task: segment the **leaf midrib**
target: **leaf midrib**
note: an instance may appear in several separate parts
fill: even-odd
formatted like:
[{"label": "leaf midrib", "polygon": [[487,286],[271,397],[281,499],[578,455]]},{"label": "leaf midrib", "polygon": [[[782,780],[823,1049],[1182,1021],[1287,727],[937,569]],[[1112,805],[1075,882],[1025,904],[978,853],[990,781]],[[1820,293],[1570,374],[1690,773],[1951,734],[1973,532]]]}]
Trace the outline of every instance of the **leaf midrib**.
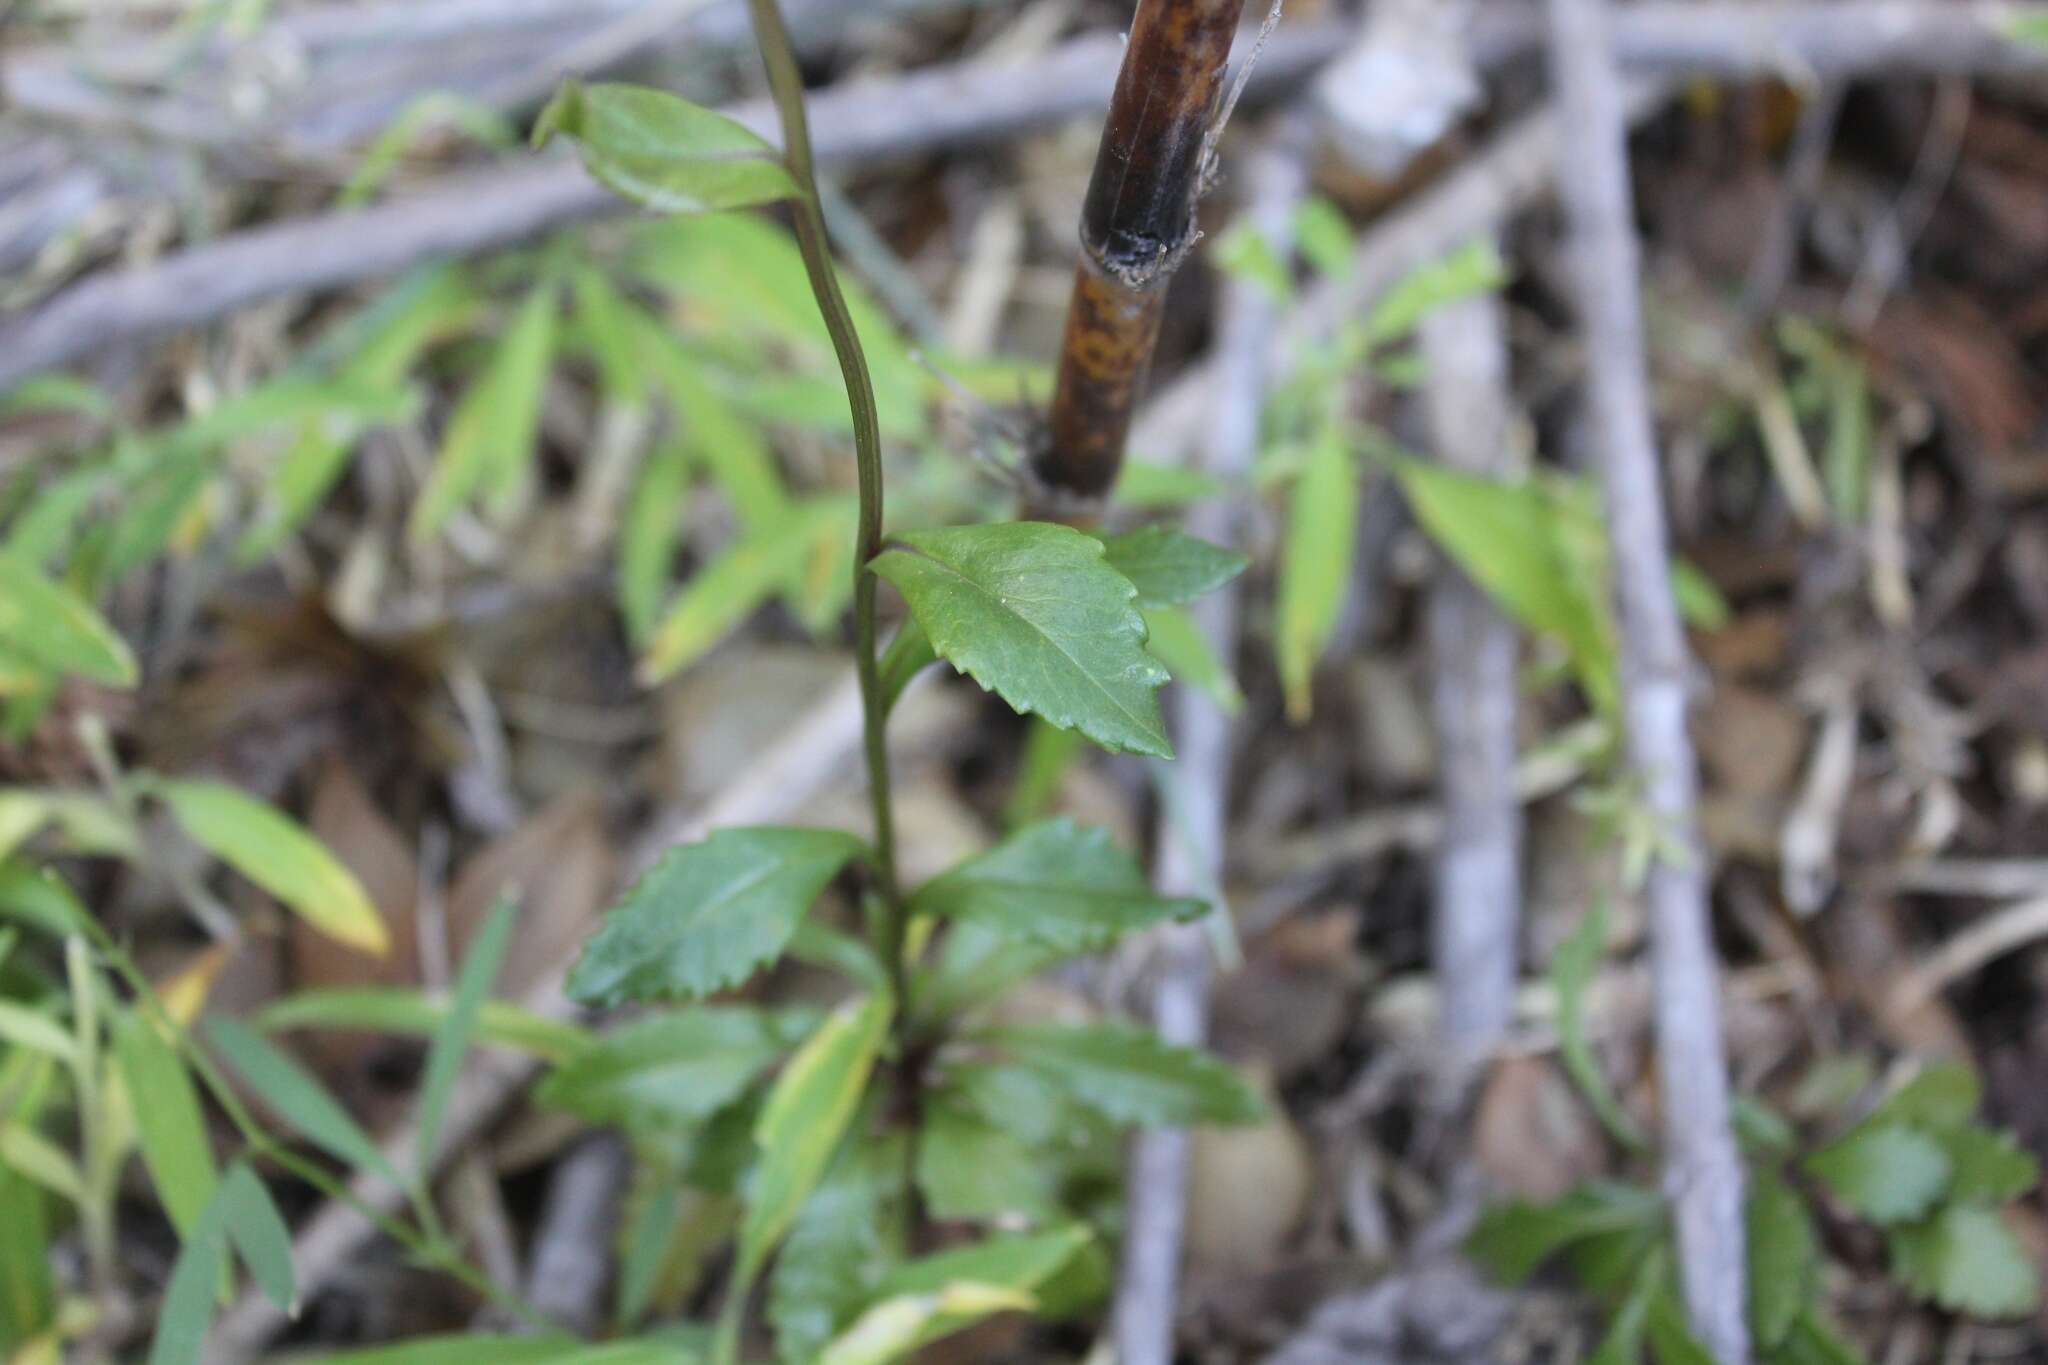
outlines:
[{"label": "leaf midrib", "polygon": [[[1044,641],[1106,699],[1114,710],[1124,717],[1142,734],[1149,735],[1151,729],[1144,718],[1130,710],[1054,637],[1033,621],[1009,608],[1001,595],[971,577],[952,564],[914,545],[899,541],[893,546],[935,565],[984,598],[993,599],[997,611],[1023,624]],[[1134,639],[1131,644],[1142,654],[1142,646]]]}]

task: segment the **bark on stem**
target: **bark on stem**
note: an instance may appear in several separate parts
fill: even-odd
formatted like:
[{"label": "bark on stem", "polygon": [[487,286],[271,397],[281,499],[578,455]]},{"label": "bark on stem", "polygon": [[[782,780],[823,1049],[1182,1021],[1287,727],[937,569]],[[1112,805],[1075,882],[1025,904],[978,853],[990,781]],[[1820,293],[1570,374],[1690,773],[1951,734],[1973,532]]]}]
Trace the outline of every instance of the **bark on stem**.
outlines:
[{"label": "bark on stem", "polygon": [[1203,156],[1212,119],[1223,94],[1227,61],[1244,0],[1140,0],[1084,204],[1080,233],[1083,249],[1066,324],[1048,439],[1034,462],[1045,502],[1090,504],[1104,497],[1116,480],[1136,398],[1155,347],[1167,281],[1195,238],[1194,211],[1204,173]]},{"label": "bark on stem", "polygon": [[1606,0],[1549,0],[1551,58],[1562,145],[1574,150],[1560,160],[1560,193],[1569,227],[1585,338],[1594,451],[1603,483],[1616,589],[1624,738],[1627,756],[1647,808],[1668,842],[1649,868],[1644,892],[1649,916],[1666,1182],[1673,1205],[1683,1292],[1693,1326],[1720,1365],[1745,1365],[1750,1357],[1746,1307],[1742,1169],[1732,1133],[1715,959],[1708,918],[1708,878],[1695,815],[1697,775],[1686,723],[1688,655],[1669,577],[1669,555],[1642,334],[1639,246],[1633,225],[1622,87],[1616,71]]}]

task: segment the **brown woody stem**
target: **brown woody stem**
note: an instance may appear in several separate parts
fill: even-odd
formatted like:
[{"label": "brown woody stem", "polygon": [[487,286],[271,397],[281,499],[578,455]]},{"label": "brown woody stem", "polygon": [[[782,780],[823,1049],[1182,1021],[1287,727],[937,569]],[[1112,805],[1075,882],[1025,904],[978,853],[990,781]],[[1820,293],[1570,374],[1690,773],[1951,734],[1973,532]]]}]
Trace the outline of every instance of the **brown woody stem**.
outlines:
[{"label": "brown woody stem", "polygon": [[1195,239],[1194,211],[1204,176],[1204,148],[1223,91],[1226,64],[1244,0],[1140,0],[1088,190],[1081,221],[1082,254],[1067,320],[1048,439],[1033,461],[1043,501],[1056,509],[1095,502],[1107,494],[1118,473],[1135,398],[1155,348],[1167,280]]}]

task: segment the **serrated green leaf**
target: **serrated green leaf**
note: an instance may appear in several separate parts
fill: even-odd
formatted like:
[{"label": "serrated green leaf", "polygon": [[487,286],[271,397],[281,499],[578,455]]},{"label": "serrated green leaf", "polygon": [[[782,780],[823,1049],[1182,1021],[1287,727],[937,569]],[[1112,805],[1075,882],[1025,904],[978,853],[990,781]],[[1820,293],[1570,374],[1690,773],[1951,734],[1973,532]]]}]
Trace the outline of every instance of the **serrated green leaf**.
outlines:
[{"label": "serrated green leaf", "polygon": [[730,118],[662,91],[614,83],[583,84],[566,80],[533,125],[533,146],[542,146],[557,133],[575,140],[586,169],[601,183],[641,205],[665,213],[693,213],[767,203],[799,194],[775,147]]},{"label": "serrated green leaf", "polygon": [[1774,1348],[1784,1341],[1811,1297],[1819,1261],[1818,1240],[1801,1196],[1787,1183],[1770,1172],[1752,1172],[1746,1211],[1749,1282],[1749,1319],[1754,1339],[1761,1348]]},{"label": "serrated green leaf", "polygon": [[902,1135],[880,1142],[864,1142],[856,1135],[845,1142],[821,1183],[805,1204],[780,1253],[769,1285],[767,1313],[782,1360],[797,1365],[816,1360],[827,1343],[854,1319],[901,1256],[900,1231],[891,1227],[892,1204],[900,1191],[903,1164]]},{"label": "serrated green leaf", "polygon": [[1524,1282],[1545,1262],[1574,1245],[1605,1234],[1653,1231],[1662,1212],[1656,1195],[1617,1185],[1592,1185],[1579,1188],[1556,1200],[1544,1203],[1516,1200],[1488,1207],[1463,1247],[1466,1253],[1496,1279],[1510,1286]]},{"label": "serrated green leaf", "polygon": [[314,928],[338,942],[381,957],[390,950],[387,924],[357,879],[305,828],[273,807],[227,784],[204,780],[152,779],[147,789],[167,806],[179,825],[193,841],[286,904]]},{"label": "serrated green leaf", "polygon": [[929,1215],[941,1220],[1025,1218],[1037,1222],[1051,1218],[1057,1208],[1052,1172],[1043,1157],[1030,1151],[1014,1133],[991,1122],[961,1104],[940,1097],[927,1104],[917,1146],[916,1179]]},{"label": "serrated green leaf", "polygon": [[[855,1114],[894,1012],[891,1000],[879,995],[842,1006],[807,1040],[777,1078],[753,1131],[761,1157],[748,1188],[735,1269],[720,1326],[720,1338],[729,1346],[736,1338],[739,1316],[749,1289],[817,1186]],[[718,1353],[730,1359],[730,1349]]]},{"label": "serrated green leaf", "polygon": [[1103,536],[1105,563],[1129,580],[1137,590],[1137,604],[1142,608],[1181,605],[1207,595],[1242,573],[1250,561],[1240,553],[1200,539],[1172,527],[1150,526],[1126,533]]},{"label": "serrated green leaf", "polygon": [[404,1184],[379,1148],[317,1080],[248,1026],[230,1017],[212,1016],[205,1023],[205,1035],[230,1066],[269,1108],[295,1128],[300,1134],[348,1166],[374,1172],[397,1184]]},{"label": "serrated green leaf", "polygon": [[1995,1209],[1979,1205],[1948,1204],[1928,1220],[1890,1230],[1893,1275],[1915,1293],[1949,1310],[1987,1318],[2016,1318],[2034,1313],[2040,1305],[2042,1271]]},{"label": "serrated green leaf", "polygon": [[182,1059],[151,1023],[134,1010],[122,1013],[114,1030],[115,1055],[131,1100],[143,1160],[167,1214],[181,1235],[189,1232],[213,1195],[219,1179],[198,1096]]},{"label": "serrated green leaf", "polygon": [[1883,1102],[1872,1120],[1922,1125],[1937,1130],[1958,1127],[1969,1122],[1981,1102],[1981,1085],[1973,1070],[1963,1063],[1947,1062],[1930,1065]]},{"label": "serrated green leaf", "polygon": [[40,667],[116,687],[131,688],[140,680],[137,663],[125,642],[88,603],[66,587],[46,578],[32,565],[9,552],[0,552],[0,646]]},{"label": "serrated green leaf", "polygon": [[581,1003],[606,1006],[693,998],[735,985],[781,952],[810,906],[847,864],[864,852],[862,840],[839,831],[760,827],[718,829],[703,842],[670,849],[628,892],[589,940],[567,979],[568,994]]},{"label": "serrated green leaf", "polygon": [[705,1006],[636,1021],[596,1042],[553,1070],[535,1090],[536,1102],[597,1123],[615,1123],[632,1130],[679,1129],[712,1116],[739,1097],[752,1082],[816,1025],[817,1016],[808,1010],[768,1011],[742,1006]]},{"label": "serrated green leaf", "polygon": [[1168,1044],[1147,1030],[1118,1024],[997,1028],[980,1035],[1084,1105],[1116,1123],[1149,1127],[1255,1123],[1265,1118],[1266,1108],[1255,1092],[1229,1065],[1200,1051]]},{"label": "serrated green leaf", "polygon": [[1227,715],[1236,716],[1243,711],[1244,698],[1229,664],[1216,654],[1209,638],[1188,612],[1178,607],[1157,607],[1143,610],[1148,629],[1148,649],[1168,670],[1172,679],[1203,692]]},{"label": "serrated green leaf", "polygon": [[1160,896],[1152,890],[1132,855],[1116,846],[1106,830],[1082,828],[1064,817],[1038,823],[1009,836],[995,847],[923,885],[910,899],[910,913],[985,923],[1013,937],[1035,940],[1060,953],[1080,953],[1106,947],[1133,930],[1168,919],[1191,920],[1206,912],[1201,900]]},{"label": "serrated green leaf", "polygon": [[1863,1125],[1808,1158],[1805,1169],[1825,1184],[1834,1195],[1871,1222],[1886,1225],[1916,1219],[1927,1213],[1948,1189],[1952,1173],[1950,1161],[1940,1142],[1925,1132],[1896,1123],[1883,1122]]},{"label": "serrated green leaf", "polygon": [[1102,543],[1069,527],[1049,523],[1013,522],[903,533],[870,566],[900,589],[937,653],[1023,713],[1038,714],[1061,728],[1076,728],[1106,748],[1164,757],[1171,755],[1155,692],[1169,676],[1144,650],[1145,626],[1130,583],[1104,563]]},{"label": "serrated green leaf", "polygon": [[485,999],[502,966],[518,916],[519,901],[508,894],[492,909],[465,956],[447,1011],[434,1032],[426,1060],[415,1119],[416,1145],[421,1165],[417,1175],[421,1182],[427,1181],[445,1113],[477,1025]]},{"label": "serrated green leaf", "polygon": [[2022,1196],[2034,1188],[2040,1176],[2038,1161],[2008,1134],[1971,1123],[1937,1135],[1950,1160],[1953,1176],[1946,1198],[1957,1203],[1981,1202],[1994,1204]]},{"label": "serrated green leaf", "polygon": [[941,1020],[985,1006],[1003,996],[1011,988],[1049,968],[1067,956],[1037,940],[1019,940],[988,925],[965,921],[953,925],[941,942],[936,964],[920,972],[913,998],[920,1017]]},{"label": "serrated green leaf", "polygon": [[1278,579],[1274,646],[1290,721],[1304,723],[1312,714],[1312,684],[1315,667],[1331,638],[1348,593],[1357,531],[1358,497],[1351,455],[1335,422],[1330,422],[1318,433],[1292,491]]},{"label": "serrated green leaf", "polygon": [[[408,987],[344,987],[301,992],[269,1004],[254,1017],[258,1027],[266,1032],[305,1028],[372,1031],[431,1038],[450,1015],[451,1001]],[[478,1038],[486,1043],[519,1049],[550,1062],[560,1062],[596,1041],[592,1032],[570,1021],[548,1018],[509,1001],[484,1000],[475,1026]]]},{"label": "serrated green leaf", "polygon": [[549,277],[528,293],[483,370],[461,398],[449,420],[429,478],[413,508],[407,532],[417,542],[437,534],[456,510],[482,495],[494,517],[505,520],[520,507],[531,484],[534,444],[555,343],[557,302],[555,282]]}]

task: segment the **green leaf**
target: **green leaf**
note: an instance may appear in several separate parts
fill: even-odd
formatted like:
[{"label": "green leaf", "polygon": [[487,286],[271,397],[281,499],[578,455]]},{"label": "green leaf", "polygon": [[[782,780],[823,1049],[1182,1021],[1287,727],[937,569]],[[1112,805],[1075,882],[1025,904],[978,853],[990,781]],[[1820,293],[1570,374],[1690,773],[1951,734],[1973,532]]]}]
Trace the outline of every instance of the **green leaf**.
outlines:
[{"label": "green leaf", "polygon": [[1665,1269],[1664,1256],[1655,1253],[1641,1262],[1629,1292],[1609,1322],[1608,1328],[1595,1352],[1587,1358],[1586,1365],[1638,1365],[1646,1333],[1651,1306]]},{"label": "green leaf", "polygon": [[81,1210],[87,1207],[89,1200],[84,1178],[77,1163],[61,1149],[34,1129],[17,1120],[0,1126],[0,1167],[9,1167]]},{"label": "green leaf", "polygon": [[84,908],[67,883],[51,869],[35,867],[24,861],[0,862],[0,918],[11,919],[31,926],[55,938],[90,935],[92,925]]},{"label": "green leaf", "polygon": [[985,923],[1013,937],[1038,941],[1060,953],[1080,953],[1105,947],[1134,930],[1166,919],[1191,920],[1206,912],[1200,900],[1164,897],[1153,892],[1132,855],[1116,846],[1105,829],[1085,829],[1063,817],[1026,827],[991,849],[925,884],[910,899],[909,912]]},{"label": "green leaf", "polygon": [[148,1365],[198,1365],[213,1318],[223,1264],[231,1245],[249,1267],[260,1288],[280,1308],[296,1312],[296,1291],[289,1234],[266,1189],[245,1165],[238,1163],[230,1169],[185,1236],[163,1299]]},{"label": "green leaf", "polygon": [[1817,1237],[1800,1194],[1784,1181],[1768,1171],[1754,1171],[1751,1178],[1746,1211],[1749,1281],[1749,1319],[1755,1340],[1763,1348],[1774,1348],[1783,1342],[1811,1299],[1820,1258]]},{"label": "green leaf", "polygon": [[1565,645],[1589,697],[1606,713],[1615,697],[1613,625],[1605,604],[1605,540],[1596,512],[1585,506],[1581,486],[1533,479],[1511,482],[1464,474],[1412,459],[1397,459],[1392,466],[1418,520],[1433,539],[1503,611],[1527,629],[1556,638]]},{"label": "green leaf", "polygon": [[1168,670],[1174,680],[1194,687],[1209,697],[1227,715],[1236,716],[1243,711],[1244,698],[1229,664],[1216,654],[1208,636],[1189,613],[1178,607],[1157,607],[1143,610],[1149,633],[1148,649]]},{"label": "green leaf", "polygon": [[746,536],[723,551],[691,579],[656,626],[638,670],[640,680],[649,686],[666,680],[703,655],[807,566],[822,536],[842,523],[846,508],[840,499],[817,499],[790,510],[771,527]]},{"label": "green leaf", "polygon": [[41,1333],[53,1319],[56,1309],[56,1291],[50,1254],[50,1231],[45,1196],[38,1186],[0,1162],[0,1347],[12,1348]]},{"label": "green leaf", "polygon": [[879,1365],[903,1359],[927,1342],[961,1329],[995,1312],[1031,1309],[1035,1301],[1027,1294],[979,1284],[961,1283],[926,1293],[899,1295],[876,1304],[819,1355],[817,1365]]},{"label": "green leaf", "polygon": [[1130,510],[1162,510],[1185,507],[1229,492],[1228,485],[1212,475],[1180,465],[1164,465],[1132,458],[1124,463],[1115,491],[1115,503]]},{"label": "green leaf", "polygon": [[1066,526],[1034,522],[1016,522],[903,533],[870,566],[900,590],[938,653],[1022,713],[1036,713],[1061,728],[1076,728],[1106,748],[1164,757],[1171,756],[1155,692],[1169,676],[1145,651],[1146,625],[1133,604],[1136,589],[1103,561],[1102,543]]},{"label": "green leaf", "polygon": [[536,1102],[599,1123],[614,1123],[635,1131],[682,1128],[711,1116],[739,1097],[754,1080],[817,1024],[817,1016],[809,1010],[768,1011],[746,1006],[707,1006],[641,1019],[601,1039],[553,1070],[535,1090]]},{"label": "green leaf", "polygon": [[936,661],[937,655],[923,629],[914,617],[906,620],[893,637],[878,666],[883,712],[885,716],[890,713],[908,685],[926,667]]},{"label": "green leaf", "polygon": [[867,1142],[854,1135],[843,1145],[820,1185],[805,1204],[778,1257],[768,1292],[767,1313],[781,1358],[795,1365],[816,1360],[826,1344],[872,1300],[884,1276],[900,1258],[901,1232],[892,1226],[904,1159],[901,1134],[888,1141]]},{"label": "green leaf", "polygon": [[436,90],[420,95],[408,103],[361,153],[354,169],[338,197],[339,207],[352,208],[367,202],[388,179],[415,144],[435,129],[453,126],[489,148],[503,149],[516,144],[516,134],[505,117],[486,102],[454,92]]},{"label": "green leaf", "polygon": [[1298,250],[1320,275],[1340,281],[1350,274],[1352,265],[1353,231],[1341,209],[1322,195],[1311,195],[1300,204],[1294,216],[1294,231]]},{"label": "green leaf", "polygon": [[198,1096],[182,1060],[151,1022],[133,1010],[121,1014],[114,1030],[115,1056],[132,1103],[142,1157],[166,1212],[181,1235],[189,1232],[213,1195],[219,1179]]},{"label": "green leaf", "polygon": [[[341,363],[341,371],[352,388],[387,394],[399,389],[407,372],[431,344],[471,323],[478,310],[478,295],[464,273],[454,265],[444,264],[418,270],[339,330],[341,342],[353,351]],[[339,479],[361,434],[390,414],[325,411],[306,417],[293,441],[263,483],[257,515],[235,549],[238,564],[257,563],[308,518]]]},{"label": "green leaf", "polygon": [[663,596],[667,593],[680,533],[683,506],[691,465],[689,449],[681,443],[669,441],[656,446],[643,461],[623,514],[618,553],[617,592],[630,639],[641,648],[649,643],[659,620]]},{"label": "green leaf", "polygon": [[1265,234],[1251,221],[1241,218],[1220,236],[1212,253],[1212,260],[1217,267],[1258,287],[1277,303],[1286,303],[1293,293],[1293,279],[1288,265]]},{"label": "green leaf", "polygon": [[1890,1230],[1893,1275],[1915,1293],[1949,1310],[1987,1318],[2017,1318],[2035,1313],[2040,1304],[2041,1270],[1995,1209],[1978,1205],[1950,1204],[1923,1222]]},{"label": "green leaf", "polygon": [[417,1338],[389,1345],[354,1349],[298,1359],[300,1365],[474,1365],[484,1361],[492,1365],[566,1365],[588,1347],[569,1336],[557,1334],[528,1335],[490,1335],[471,1332]]},{"label": "green leaf", "polygon": [[1584,1024],[1585,1000],[1607,951],[1608,905],[1604,897],[1597,896],[1574,930],[1555,950],[1551,976],[1557,999],[1557,1019],[1561,1057],[1569,1075],[1605,1127],[1621,1144],[1641,1151],[1648,1146],[1643,1132],[1622,1107],[1607,1082],[1590,1045]]},{"label": "green leaf", "polygon": [[204,1029],[210,1042],[270,1110],[274,1111],[307,1139],[350,1167],[372,1171],[402,1186],[397,1173],[373,1141],[312,1076],[241,1021],[221,1016],[207,1018]]},{"label": "green leaf", "polygon": [[1411,272],[1389,289],[1372,309],[1366,323],[1367,339],[1378,346],[1412,332],[1426,314],[1460,299],[1497,290],[1508,282],[1507,267],[1493,241],[1484,238],[1474,241],[1443,258]]},{"label": "green leaf", "polygon": [[930,1216],[943,1220],[1024,1218],[1042,1222],[1057,1213],[1053,1175],[1042,1155],[1032,1153],[1014,1134],[960,1104],[936,1097],[925,1109],[917,1149],[916,1178]]},{"label": "green leaf", "polygon": [[2020,1197],[2036,1187],[2040,1174],[2037,1158],[2021,1147],[2009,1134],[1970,1123],[1937,1135],[1949,1158],[1954,1176],[1946,1197],[1956,1203],[1980,1202],[1993,1204]]},{"label": "green leaf", "polygon": [[1919,1218],[1930,1210],[1947,1189],[1953,1172],[1948,1156],[1936,1138],[1916,1129],[1889,1122],[1865,1124],[1807,1158],[1806,1169],[1847,1205],[1874,1223],[1885,1225]]},{"label": "green leaf", "polygon": [[483,1003],[502,966],[518,914],[519,901],[508,894],[493,908],[469,949],[457,979],[449,1010],[435,1031],[428,1051],[415,1119],[416,1145],[420,1167],[416,1174],[421,1182],[427,1181],[446,1110],[477,1026]]},{"label": "green leaf", "polygon": [[1197,1050],[1169,1045],[1147,1030],[1116,1024],[998,1028],[980,1035],[1022,1063],[1033,1068],[1077,1101],[1116,1123],[1138,1126],[1181,1127],[1194,1125],[1255,1123],[1265,1118],[1266,1108],[1253,1090],[1228,1064]]},{"label": "green leaf", "polygon": [[733,1340],[749,1289],[817,1186],[857,1110],[892,1017],[893,1004],[885,995],[843,1005],[802,1046],[777,1078],[753,1131],[761,1159],[748,1188],[734,1275],[721,1322],[721,1339]]},{"label": "green leaf", "polygon": [[501,520],[509,519],[525,499],[532,477],[532,456],[554,347],[557,304],[555,283],[550,276],[528,293],[480,376],[464,394],[448,422],[432,471],[410,515],[408,534],[416,541],[425,541],[437,534],[456,510],[480,495],[488,496],[490,513]]},{"label": "green leaf", "polygon": [[1581,1187],[1554,1201],[1540,1203],[1518,1200],[1489,1206],[1465,1244],[1465,1253],[1499,1281],[1513,1286],[1527,1280],[1540,1266],[1568,1248],[1604,1234],[1639,1232],[1654,1228],[1661,1215],[1661,1202],[1655,1194],[1609,1183]]},{"label": "green leaf", "polygon": [[1131,532],[1101,537],[1105,547],[1104,562],[1130,581],[1137,590],[1137,602],[1141,609],[1185,604],[1210,593],[1240,575],[1250,562],[1242,554],[1166,526],[1149,526]]},{"label": "green leaf", "polygon": [[1772,1360],[1772,1365],[1869,1365],[1864,1356],[1841,1339],[1837,1331],[1822,1319],[1815,1310],[1809,1308],[1801,1312],[1788,1336]]},{"label": "green leaf", "polygon": [[0,998],[0,1041],[45,1054],[69,1065],[75,1065],[79,1055],[77,1041],[73,1034],[47,1015],[33,1008]]},{"label": "green leaf", "polygon": [[748,535],[768,533],[787,521],[791,500],[773,454],[758,425],[742,417],[724,397],[700,376],[698,360],[683,351],[664,330],[645,341],[643,348],[662,378],[683,428],[683,439],[695,459],[708,471]]},{"label": "green leaf", "polygon": [[0,646],[52,671],[72,674],[113,687],[132,688],[140,678],[136,660],[123,640],[88,603],[67,588],[48,579],[27,562],[8,552],[0,552]]},{"label": "green leaf", "polygon": [[380,956],[389,951],[389,938],[384,920],[355,876],[303,827],[274,808],[225,783],[197,780],[151,779],[147,790],[162,800],[190,839],[292,908],[314,928],[341,943]]},{"label": "green leaf", "polygon": [[600,83],[587,86],[566,80],[533,125],[533,146],[543,146],[556,132],[575,140],[586,169],[601,183],[637,203],[660,212],[690,213],[760,204],[797,196],[799,190],[781,163],[778,150],[735,120],[664,92],[622,84]]},{"label": "green leaf", "polygon": [[[255,1017],[256,1026],[266,1032],[308,1028],[373,1031],[429,1038],[436,1034],[450,1015],[451,1002],[408,987],[342,987],[296,993],[265,1007]],[[572,1022],[550,1018],[508,1001],[484,1000],[476,1024],[477,1036],[486,1043],[519,1049],[552,1063],[566,1059],[596,1041],[592,1032]]]},{"label": "green leaf", "polygon": [[230,1168],[216,1196],[222,1201],[226,1236],[263,1292],[278,1309],[297,1314],[297,1292],[290,1232],[268,1191],[246,1164],[238,1163]]},{"label": "green leaf", "polygon": [[901,1359],[926,1344],[967,1327],[992,1313],[1030,1309],[1034,1304],[1033,1291],[1059,1273],[1090,1241],[1086,1228],[1072,1227],[1046,1233],[992,1238],[978,1244],[932,1255],[902,1266],[885,1278],[879,1301],[818,1357],[821,1365],[873,1365]]},{"label": "green leaf", "polygon": [[719,829],[702,842],[670,849],[628,892],[586,944],[568,978],[567,991],[577,1002],[599,1006],[693,998],[738,984],[782,951],[805,913],[848,862],[863,854],[865,845],[853,835],[835,831],[764,827]]},{"label": "green leaf", "polygon": [[1299,724],[1311,716],[1313,671],[1335,628],[1348,593],[1357,530],[1358,500],[1351,458],[1336,423],[1326,423],[1310,447],[1307,460],[1293,487],[1277,586],[1275,646],[1289,719]]},{"label": "green leaf", "polygon": [[1936,1129],[1955,1128],[1968,1123],[1981,1102],[1981,1085],[1972,1069],[1965,1064],[1950,1062],[1930,1065],[1889,1097],[1880,1107],[1872,1119],[1922,1125]]}]

